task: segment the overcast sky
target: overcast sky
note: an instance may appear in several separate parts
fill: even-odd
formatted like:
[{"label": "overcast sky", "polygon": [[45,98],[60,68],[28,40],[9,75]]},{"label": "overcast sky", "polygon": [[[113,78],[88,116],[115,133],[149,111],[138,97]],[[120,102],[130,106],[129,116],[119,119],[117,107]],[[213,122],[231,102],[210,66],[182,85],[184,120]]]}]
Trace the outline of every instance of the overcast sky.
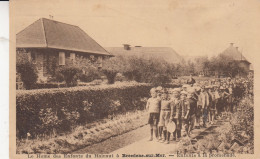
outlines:
[{"label": "overcast sky", "polygon": [[105,0],[73,0],[75,1],[67,0],[46,0],[42,1],[36,0],[12,0],[14,9],[15,21],[14,28],[17,33],[33,22],[42,17],[48,18],[50,14],[54,16],[54,20],[60,21],[80,26],[88,34],[104,47],[121,46],[125,43],[133,45],[150,46],[167,46],[171,47],[181,55],[187,55],[191,56],[206,55],[210,56],[219,53],[228,47],[230,42],[235,43],[243,53],[246,58],[254,64],[254,56],[260,53],[259,47],[260,41],[260,0],[164,0]]}]

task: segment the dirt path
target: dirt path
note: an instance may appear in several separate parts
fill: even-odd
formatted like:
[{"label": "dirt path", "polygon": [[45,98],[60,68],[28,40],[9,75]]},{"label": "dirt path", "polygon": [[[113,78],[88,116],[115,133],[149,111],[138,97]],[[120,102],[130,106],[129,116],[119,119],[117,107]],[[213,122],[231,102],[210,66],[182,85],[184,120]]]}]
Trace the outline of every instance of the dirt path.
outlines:
[{"label": "dirt path", "polygon": [[[106,154],[110,153],[115,154],[148,154],[161,153],[168,154],[173,152],[177,147],[177,142],[173,141],[170,142],[170,144],[161,143],[156,141],[148,141],[149,137],[149,125],[147,125],[132,131],[126,133],[106,140],[100,143],[95,144],[79,150],[72,153],[79,154],[87,154],[85,153],[92,154]],[[219,126],[224,122],[222,121],[218,121],[217,124],[211,126],[207,128],[195,129],[192,131],[191,138],[197,139],[195,140],[200,140],[204,137],[212,132],[213,132],[214,128],[218,127]]]},{"label": "dirt path", "polygon": [[84,148],[74,152],[72,153],[77,154],[87,154],[85,153],[92,154],[97,154],[95,153],[101,154],[105,154],[109,153],[126,146],[130,144],[134,143],[146,137],[147,137],[147,132],[149,132],[149,125],[145,125],[145,126],[139,128],[121,135],[114,137],[112,137],[100,143],[94,144],[90,146]]}]

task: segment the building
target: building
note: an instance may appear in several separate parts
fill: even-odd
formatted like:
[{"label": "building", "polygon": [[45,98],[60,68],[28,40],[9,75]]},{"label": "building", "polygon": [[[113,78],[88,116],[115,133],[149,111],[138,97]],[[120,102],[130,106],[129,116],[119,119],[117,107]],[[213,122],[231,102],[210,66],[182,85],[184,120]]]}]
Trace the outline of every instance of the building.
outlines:
[{"label": "building", "polygon": [[228,57],[229,57],[235,61],[239,62],[239,65],[249,72],[250,71],[250,67],[251,63],[244,57],[241,51],[239,51],[238,47],[234,47],[234,43],[230,43],[230,46],[222,52],[222,54]]},{"label": "building", "polygon": [[90,61],[98,65],[98,67],[102,67],[102,61],[104,58],[113,56],[109,53],[93,39],[80,28],[77,26],[56,21],[51,19],[41,18],[30,25],[16,35],[16,43],[17,53],[24,52],[28,54],[32,61],[36,64],[38,72],[39,79],[45,81],[51,74],[49,67],[55,65],[53,66],[60,67],[66,65],[70,63],[74,63],[78,62],[82,65],[89,61]]},{"label": "building", "polygon": [[105,49],[111,53],[113,55],[132,55],[149,57],[162,58],[168,62],[178,64],[176,63],[181,63],[183,60],[183,58],[175,51],[171,48],[169,47],[147,47],[137,46],[131,47],[131,45],[127,44],[123,44],[123,47],[106,47]]},{"label": "building", "polygon": [[230,46],[221,53],[223,55],[228,58],[234,60],[232,61],[238,63],[239,66],[244,69],[247,74],[250,72],[251,72],[251,68],[252,68],[251,64],[243,55],[241,51],[239,51],[238,47],[236,47],[235,48],[234,43],[230,43]]}]

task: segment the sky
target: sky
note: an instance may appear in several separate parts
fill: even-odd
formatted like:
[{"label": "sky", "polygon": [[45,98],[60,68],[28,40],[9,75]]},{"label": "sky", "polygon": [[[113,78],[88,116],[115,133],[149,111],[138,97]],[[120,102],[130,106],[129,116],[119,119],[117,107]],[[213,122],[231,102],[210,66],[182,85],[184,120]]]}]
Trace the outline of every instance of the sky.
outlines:
[{"label": "sky", "polygon": [[133,46],[138,45],[150,47],[171,47],[181,55],[186,56],[212,56],[218,54],[228,47],[231,42],[240,49],[245,57],[251,62],[255,62],[255,56],[260,53],[260,0],[163,0],[127,0],[129,1],[121,0],[54,0],[46,0],[42,1],[36,0],[10,0],[11,4],[14,21],[15,33],[17,33],[35,21],[42,17],[49,18],[49,14],[53,16],[55,20],[79,26],[102,46],[106,47],[121,46],[126,43]]}]

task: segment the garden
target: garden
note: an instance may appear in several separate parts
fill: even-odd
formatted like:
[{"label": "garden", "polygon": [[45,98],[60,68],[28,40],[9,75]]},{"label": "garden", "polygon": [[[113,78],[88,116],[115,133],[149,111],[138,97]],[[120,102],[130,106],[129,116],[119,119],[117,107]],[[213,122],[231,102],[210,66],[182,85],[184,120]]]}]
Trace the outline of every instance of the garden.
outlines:
[{"label": "garden", "polygon": [[[188,63],[177,64],[169,63],[162,59],[142,56],[136,56],[132,55],[112,57],[103,61],[102,68],[98,68],[90,63],[85,66],[69,65],[53,69],[53,75],[48,83],[39,83],[36,67],[25,54],[21,54],[17,56],[17,72],[26,89],[16,91],[16,117],[17,153],[68,153],[95,143],[100,142],[111,137],[136,129],[147,124],[147,115],[144,109],[151,88],[157,86],[171,87],[173,88],[187,82],[187,77],[184,75],[197,74],[206,68],[217,68],[220,63],[216,63],[210,67],[208,64],[209,60],[202,61],[198,60],[199,65]],[[193,144],[185,146],[190,140],[181,142],[185,148],[179,150],[184,152],[211,151],[239,151],[242,147],[244,152],[252,153],[253,149],[253,103],[252,98],[244,98],[238,107],[239,111],[235,114],[230,123],[227,123],[218,130],[218,134],[211,136],[207,139],[220,144],[207,145],[207,142]],[[197,78],[198,81],[210,79],[211,77]],[[231,66],[228,62],[223,68]],[[238,144],[240,149],[233,149]],[[176,76],[183,76],[177,80]],[[219,136],[223,138],[215,138]]]}]

